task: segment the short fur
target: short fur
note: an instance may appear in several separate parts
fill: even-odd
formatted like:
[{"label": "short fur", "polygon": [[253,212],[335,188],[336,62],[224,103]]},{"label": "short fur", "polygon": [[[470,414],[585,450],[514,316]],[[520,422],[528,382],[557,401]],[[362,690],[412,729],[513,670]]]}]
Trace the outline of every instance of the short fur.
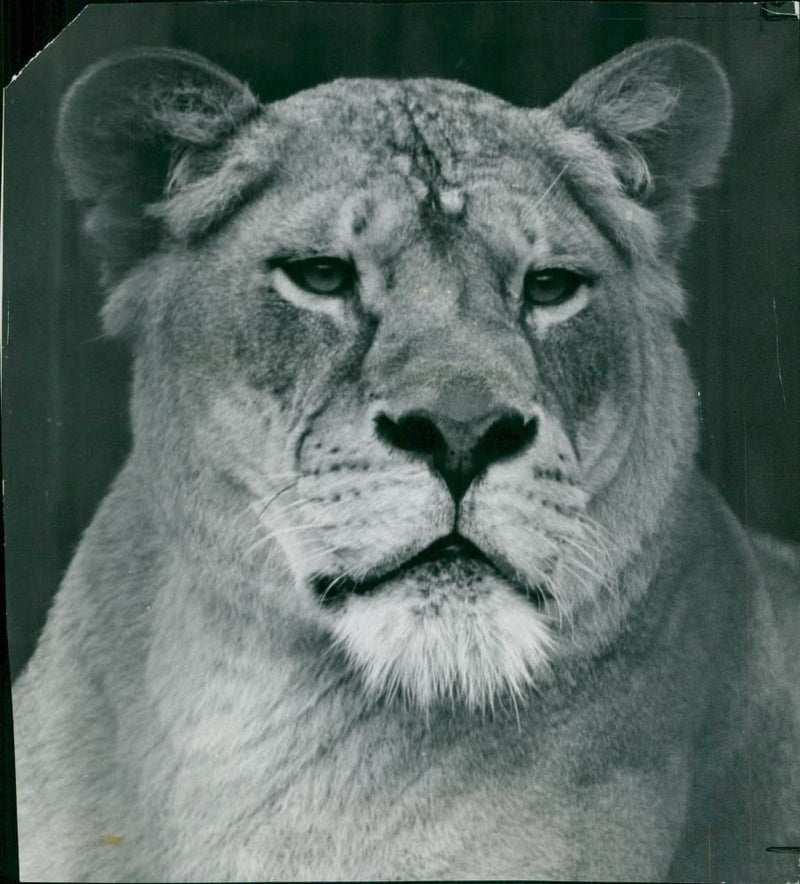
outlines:
[{"label": "short fur", "polygon": [[[339,81],[264,107],[237,80],[190,53],[146,49],[111,58],[84,73],[64,99],[58,147],[70,188],[84,203],[110,295],[103,314],[106,331],[132,340],[134,450],[76,551],[34,657],[14,688],[21,873],[32,879],[136,881],[375,878],[547,878],[589,880],[698,880],[780,881],[786,866],[766,846],[798,843],[798,555],[787,547],[748,535],[692,465],[697,437],[693,388],[674,328],[686,309],[675,262],[691,223],[695,190],[712,182],[727,142],[731,103],[725,76],[708,52],[678,40],[634,46],[586,76],[548,110],[519,109],[464,85],[441,81]],[[499,413],[520,415],[531,431],[512,453],[487,461],[462,494],[452,493],[426,449],[399,445],[386,431],[410,413],[471,427]],[[293,281],[287,261],[334,256],[356,268],[349,288],[332,298]],[[525,301],[526,274],[556,267],[583,280],[571,298],[550,307]],[[410,560],[454,530],[486,555]]]}]

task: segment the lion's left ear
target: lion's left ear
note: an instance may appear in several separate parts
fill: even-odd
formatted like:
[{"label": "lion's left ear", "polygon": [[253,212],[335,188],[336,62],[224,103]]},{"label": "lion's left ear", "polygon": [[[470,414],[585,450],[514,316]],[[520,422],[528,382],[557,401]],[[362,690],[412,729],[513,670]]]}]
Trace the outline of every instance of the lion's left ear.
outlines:
[{"label": "lion's left ear", "polygon": [[619,177],[629,193],[659,215],[670,239],[677,245],[692,222],[693,190],[712,183],[729,139],[732,114],[730,90],[726,76],[716,59],[700,46],[678,39],[662,39],[637,44],[579,78],[566,94],[550,107],[568,127],[588,130],[612,156]]}]

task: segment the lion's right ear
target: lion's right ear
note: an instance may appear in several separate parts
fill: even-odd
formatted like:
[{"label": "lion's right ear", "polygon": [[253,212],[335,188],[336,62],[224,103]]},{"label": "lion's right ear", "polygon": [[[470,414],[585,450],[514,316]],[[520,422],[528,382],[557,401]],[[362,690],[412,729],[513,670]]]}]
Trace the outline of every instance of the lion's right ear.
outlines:
[{"label": "lion's right ear", "polygon": [[71,192],[87,206],[86,229],[99,247],[105,284],[113,283],[158,241],[162,222],[146,208],[163,194],[175,164],[182,159],[182,174],[186,177],[186,154],[196,155],[191,167],[195,176],[206,174],[216,165],[215,157],[234,132],[260,109],[258,101],[243,83],[194,53],[162,48],[144,48],[115,55],[91,67],[74,83],[62,102],[56,146]]}]

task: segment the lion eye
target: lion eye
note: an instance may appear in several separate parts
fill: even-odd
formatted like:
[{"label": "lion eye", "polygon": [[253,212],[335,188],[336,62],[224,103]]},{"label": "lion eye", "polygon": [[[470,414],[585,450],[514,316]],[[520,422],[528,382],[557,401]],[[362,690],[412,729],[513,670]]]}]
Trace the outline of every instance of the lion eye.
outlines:
[{"label": "lion eye", "polygon": [[526,302],[532,305],[545,306],[552,306],[564,302],[573,296],[585,279],[577,273],[564,269],[555,268],[528,272],[525,277],[523,289]]},{"label": "lion eye", "polygon": [[304,290],[318,295],[335,296],[347,293],[352,286],[356,271],[351,263],[337,258],[329,257],[314,258],[291,261],[282,264],[282,268],[291,281]]}]

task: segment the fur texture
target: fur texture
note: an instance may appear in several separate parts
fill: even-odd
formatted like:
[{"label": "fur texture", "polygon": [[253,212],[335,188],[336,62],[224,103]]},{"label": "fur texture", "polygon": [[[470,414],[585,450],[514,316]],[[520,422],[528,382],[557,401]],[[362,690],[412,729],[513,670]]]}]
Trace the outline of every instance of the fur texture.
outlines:
[{"label": "fur texture", "polygon": [[80,78],[64,100],[58,146],[70,188],[84,203],[109,290],[104,327],[134,342],[133,451],[82,541],[14,698],[22,873],[25,878],[84,880],[415,878],[700,879],[768,882],[783,874],[766,845],[798,843],[797,555],[769,540],[750,538],[693,468],[696,433],[693,387],[673,326],[686,310],[675,259],[692,222],[694,190],[713,181],[731,126],[726,77],[705,50],[679,40],[642,43],[586,75],[548,110],[519,109],[462,84],[434,80],[334,82],[263,108],[234,78],[188,53],[144,49],[107,60]]}]

